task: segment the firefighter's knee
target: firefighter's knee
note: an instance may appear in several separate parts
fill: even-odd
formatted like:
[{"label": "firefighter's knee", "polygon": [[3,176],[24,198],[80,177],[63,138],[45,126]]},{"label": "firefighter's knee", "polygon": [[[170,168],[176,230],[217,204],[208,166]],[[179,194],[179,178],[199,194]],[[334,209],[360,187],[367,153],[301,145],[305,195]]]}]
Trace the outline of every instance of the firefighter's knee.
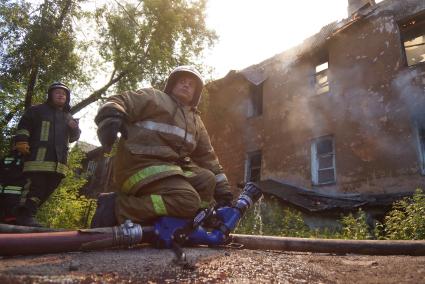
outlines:
[{"label": "firefighter's knee", "polygon": [[168,202],[167,201],[167,206],[171,214],[169,215],[174,215],[178,217],[189,218],[193,217],[197,212],[201,206],[201,200],[199,194],[192,188],[186,190],[182,190],[177,194]]}]

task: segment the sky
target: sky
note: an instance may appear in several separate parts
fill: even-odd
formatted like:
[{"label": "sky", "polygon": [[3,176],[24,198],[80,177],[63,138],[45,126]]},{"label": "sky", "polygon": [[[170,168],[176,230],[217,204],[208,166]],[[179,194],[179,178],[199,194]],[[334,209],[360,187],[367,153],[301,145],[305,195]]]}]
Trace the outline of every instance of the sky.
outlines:
[{"label": "sky", "polygon": [[[213,68],[213,79],[223,78],[230,70],[240,70],[258,63],[301,43],[305,39],[320,31],[321,27],[333,22],[347,17],[347,6],[348,0],[261,0],[209,0],[206,13],[207,17],[207,25],[210,29],[214,29],[220,38],[214,47],[205,53],[205,64]],[[82,131],[81,140],[95,145],[99,145],[96,135],[96,130],[93,120],[97,108],[94,104],[75,116],[81,117],[80,124]]]},{"label": "sky", "polygon": [[333,22],[347,17],[347,6],[348,0],[260,0],[209,0],[207,8],[207,25],[216,31],[219,36],[219,41],[213,49],[206,54],[206,63],[215,68],[214,77],[218,79],[224,76],[231,70],[239,70],[262,61],[301,43],[306,38],[320,31],[321,27]]}]

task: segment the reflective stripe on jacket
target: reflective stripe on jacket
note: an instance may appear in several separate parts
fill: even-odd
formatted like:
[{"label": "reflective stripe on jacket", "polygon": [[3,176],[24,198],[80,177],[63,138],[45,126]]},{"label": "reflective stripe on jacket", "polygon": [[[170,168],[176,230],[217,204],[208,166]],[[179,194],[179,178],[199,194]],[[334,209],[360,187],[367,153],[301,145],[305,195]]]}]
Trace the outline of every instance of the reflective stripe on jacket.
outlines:
[{"label": "reflective stripe on jacket", "polygon": [[23,186],[14,186],[10,185],[2,186],[0,184],[0,193],[4,194],[8,194],[21,195],[21,194],[23,190]]},{"label": "reflective stripe on jacket", "polygon": [[176,175],[185,175],[179,164],[188,157],[199,166],[210,170],[217,175],[222,174],[222,168],[219,163],[210,141],[208,134],[196,108],[181,105],[170,96],[158,90],[150,88],[140,90],[136,92],[128,92],[108,98],[107,102],[99,110],[98,117],[108,117],[108,113],[119,112],[125,116],[128,133],[128,138],[120,140],[114,160],[114,170],[113,177],[118,187],[125,193],[134,194],[142,185],[167,176]]}]

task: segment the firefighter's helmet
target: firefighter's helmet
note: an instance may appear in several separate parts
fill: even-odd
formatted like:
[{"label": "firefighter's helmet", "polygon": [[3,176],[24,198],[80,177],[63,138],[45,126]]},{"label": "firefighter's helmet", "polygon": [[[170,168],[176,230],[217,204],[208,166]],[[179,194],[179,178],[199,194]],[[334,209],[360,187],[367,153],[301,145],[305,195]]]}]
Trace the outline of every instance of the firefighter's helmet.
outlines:
[{"label": "firefighter's helmet", "polygon": [[183,65],[175,68],[170,74],[167,80],[166,85],[164,89],[164,92],[170,95],[178,77],[183,73],[187,73],[192,75],[196,78],[197,82],[197,86],[196,87],[194,96],[190,105],[195,106],[199,104],[200,99],[202,90],[204,85],[202,77],[200,73],[192,66],[187,65]]},{"label": "firefighter's helmet", "polygon": [[52,91],[55,89],[63,89],[66,93],[66,102],[65,107],[68,111],[70,108],[70,96],[71,92],[68,86],[60,82],[53,82],[49,87],[47,92],[48,94],[48,101],[51,101],[52,97],[51,99]]}]

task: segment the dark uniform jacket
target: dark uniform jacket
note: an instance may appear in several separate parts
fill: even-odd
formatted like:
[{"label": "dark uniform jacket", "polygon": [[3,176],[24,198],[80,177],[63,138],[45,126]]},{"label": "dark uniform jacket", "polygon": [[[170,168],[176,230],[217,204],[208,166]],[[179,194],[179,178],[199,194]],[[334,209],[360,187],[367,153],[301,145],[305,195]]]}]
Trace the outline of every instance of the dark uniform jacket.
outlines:
[{"label": "dark uniform jacket", "polygon": [[64,175],[66,167],[68,151],[68,143],[76,141],[79,137],[81,132],[79,128],[73,129],[68,126],[68,122],[73,119],[70,113],[54,107],[50,103],[46,102],[32,107],[25,112],[18,125],[18,129],[15,138],[15,142],[28,141],[30,148],[30,155],[25,157],[24,172],[55,172]]}]

